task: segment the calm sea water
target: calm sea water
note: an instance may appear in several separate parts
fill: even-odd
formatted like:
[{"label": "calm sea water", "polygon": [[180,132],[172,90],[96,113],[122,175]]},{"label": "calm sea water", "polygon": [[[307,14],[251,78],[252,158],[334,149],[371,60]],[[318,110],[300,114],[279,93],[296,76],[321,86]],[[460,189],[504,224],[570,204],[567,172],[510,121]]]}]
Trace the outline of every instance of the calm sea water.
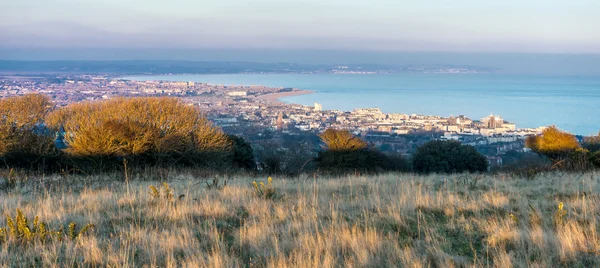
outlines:
[{"label": "calm sea water", "polygon": [[526,76],[495,74],[375,74],[371,75],[349,74],[229,74],[225,75],[184,75],[127,77],[127,79],[140,80],[191,81],[230,85],[260,85],[315,90],[315,94],[287,97],[283,101],[311,106],[316,102],[321,103],[325,109],[336,109],[349,111],[361,107],[378,107],[387,113],[399,113],[449,116],[454,115],[465,115],[473,119],[479,119],[492,113],[497,114],[509,121],[516,123],[518,128],[555,125],[564,130],[583,135],[596,134],[600,129],[600,77],[566,76]]}]

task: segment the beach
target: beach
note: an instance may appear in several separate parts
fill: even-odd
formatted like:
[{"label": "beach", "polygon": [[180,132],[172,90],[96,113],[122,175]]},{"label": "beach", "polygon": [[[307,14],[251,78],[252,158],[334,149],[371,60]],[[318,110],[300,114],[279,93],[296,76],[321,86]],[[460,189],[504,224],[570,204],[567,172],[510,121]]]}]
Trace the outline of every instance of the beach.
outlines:
[{"label": "beach", "polygon": [[281,98],[295,96],[311,94],[314,94],[315,92],[311,90],[294,90],[296,91],[282,92],[274,93],[262,95],[255,97],[258,99],[263,100],[271,104],[275,104],[279,105],[284,104],[286,103],[278,99],[280,99]]}]

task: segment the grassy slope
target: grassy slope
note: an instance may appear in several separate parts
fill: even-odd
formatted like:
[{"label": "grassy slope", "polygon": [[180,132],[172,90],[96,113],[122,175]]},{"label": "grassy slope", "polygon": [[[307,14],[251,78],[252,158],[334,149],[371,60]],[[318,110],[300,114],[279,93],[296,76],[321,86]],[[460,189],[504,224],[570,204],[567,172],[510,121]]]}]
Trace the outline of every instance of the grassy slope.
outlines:
[{"label": "grassy slope", "polygon": [[[238,266],[267,267],[300,267],[467,266],[600,266],[600,239],[597,233],[600,216],[600,174],[582,174],[549,174],[531,181],[500,176],[487,176],[474,183],[474,176],[430,176],[392,175],[297,181],[274,178],[274,186],[286,196],[279,200],[266,200],[254,196],[250,179],[236,179],[223,190],[210,190],[189,176],[182,175],[170,182],[176,197],[184,193],[184,198],[171,202],[151,198],[148,186],[159,182],[131,182],[129,195],[124,184],[113,182],[100,187],[98,181],[104,178],[68,178],[71,189],[37,190],[33,183],[23,189],[0,194],[0,208],[2,216],[13,215],[16,208],[20,208],[31,218],[36,215],[52,227],[63,226],[72,221],[80,225],[94,222],[96,229],[76,240],[20,245],[14,239],[0,244],[0,264],[15,266],[64,266],[81,265],[228,267]],[[557,223],[556,214],[559,202],[563,202],[567,213],[561,223]],[[46,178],[46,185],[51,184],[51,178]]]}]

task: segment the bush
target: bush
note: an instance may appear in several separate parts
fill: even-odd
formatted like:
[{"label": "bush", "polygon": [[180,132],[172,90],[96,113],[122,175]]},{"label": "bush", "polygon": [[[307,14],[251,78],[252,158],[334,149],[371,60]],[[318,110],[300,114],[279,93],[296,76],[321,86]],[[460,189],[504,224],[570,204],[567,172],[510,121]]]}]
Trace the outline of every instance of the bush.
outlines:
[{"label": "bush", "polygon": [[256,163],[254,158],[254,154],[252,146],[242,138],[234,135],[229,135],[228,138],[232,141],[233,145],[233,158],[232,160],[233,164],[236,168],[240,168],[249,171],[256,171]]},{"label": "bush", "polygon": [[399,157],[391,158],[374,148],[370,148],[367,143],[346,130],[339,130],[329,129],[320,135],[320,137],[326,150],[320,152],[315,160],[319,169],[327,173],[334,173],[339,174],[359,172],[362,173],[373,173],[387,171],[402,171],[406,169],[408,165],[403,162],[403,158]]},{"label": "bush", "polygon": [[413,167],[415,171],[423,173],[450,173],[473,172],[483,172],[487,170],[488,164],[486,158],[478,152],[473,146],[462,145],[457,141],[430,141],[418,148],[416,152],[413,156]]},{"label": "bush", "polygon": [[369,146],[367,143],[359,138],[354,136],[350,131],[344,130],[327,129],[319,136],[321,140],[324,144],[327,150],[332,151],[355,151],[365,149]]},{"label": "bush", "polygon": [[111,100],[80,103],[73,104],[55,111],[48,116],[48,124],[57,130],[63,129],[65,133],[64,137],[68,148],[64,150],[75,159],[80,158],[96,163],[103,163],[99,160],[113,161],[121,159],[127,159],[134,164],[141,163],[198,165],[214,168],[231,166],[232,142],[220,129],[213,126],[196,108],[184,104],[174,98],[117,98]]},{"label": "bush", "polygon": [[530,137],[526,140],[526,147],[528,147],[538,154],[546,156],[554,162],[552,169],[558,169],[574,171],[582,171],[591,168],[590,156],[598,147],[600,140],[597,136],[585,137],[582,148],[575,136],[569,133],[558,130],[556,127],[552,126],[544,130],[541,135]]},{"label": "bush", "polygon": [[14,97],[12,97],[0,100],[0,156],[4,162],[8,165],[26,166],[30,167],[35,164],[42,164],[47,158],[56,156],[58,152],[55,148],[53,134],[44,125],[44,119],[52,107],[50,100],[46,96],[34,94]]},{"label": "bush", "polygon": [[546,156],[556,162],[566,159],[571,154],[579,148],[581,148],[575,136],[569,133],[560,130],[554,126],[550,126],[543,131],[541,135],[528,137],[526,141],[526,146],[535,152]]}]

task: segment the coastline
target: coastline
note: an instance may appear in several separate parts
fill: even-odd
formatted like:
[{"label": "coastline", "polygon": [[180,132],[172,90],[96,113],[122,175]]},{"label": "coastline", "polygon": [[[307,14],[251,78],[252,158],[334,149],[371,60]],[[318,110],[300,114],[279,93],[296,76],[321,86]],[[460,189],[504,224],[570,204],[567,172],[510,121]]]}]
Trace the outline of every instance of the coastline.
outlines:
[{"label": "coastline", "polygon": [[273,93],[257,96],[256,99],[264,101],[270,103],[270,104],[279,105],[288,104],[283,101],[280,100],[280,98],[295,96],[313,94],[316,92],[312,90],[294,90],[296,91],[284,92]]},{"label": "coastline", "polygon": [[[313,90],[305,90],[295,89],[294,91],[284,92],[270,93],[254,97],[258,100],[263,101],[272,105],[281,105],[290,104],[279,99],[281,98],[295,96],[312,94],[317,93]],[[146,80],[130,79],[136,77],[129,75],[130,76],[124,75],[126,76],[117,76],[118,78],[131,81],[149,81],[151,80]],[[168,80],[158,79],[157,81],[165,82],[182,81],[184,80]],[[150,77],[157,76],[153,74],[151,75],[138,75],[141,77],[145,76]],[[174,74],[163,74],[162,76],[177,76],[177,74],[173,75]],[[269,86],[264,86],[267,87]]]},{"label": "coastline", "polygon": [[[148,75],[136,78],[140,80],[197,81],[215,80],[211,84],[262,85],[277,85],[276,88],[314,89],[316,92],[301,90],[288,92],[258,91],[247,97],[259,103],[278,106],[296,104],[310,105],[307,101],[311,96],[283,99],[289,96],[315,93],[319,93],[318,101],[328,108],[348,111],[354,108],[365,106],[376,106],[382,110],[391,113],[429,114],[448,115],[464,114],[476,119],[487,116],[491,112],[502,115],[522,128],[534,128],[547,125],[557,125],[567,131],[581,135],[594,135],[598,133],[597,125],[597,100],[600,96],[589,85],[596,84],[598,78],[582,79],[578,77],[558,76],[516,76],[504,74],[487,75],[483,74],[476,79],[465,79],[455,75],[440,75],[416,74],[390,75],[365,80],[353,75],[347,75],[348,79],[341,79],[342,75],[296,76],[269,78],[260,74],[252,75],[246,74],[242,77],[233,74],[211,77],[202,75],[159,77]],[[579,87],[582,93],[586,93],[586,98],[576,94],[568,94],[571,87]],[[565,115],[576,114],[588,110],[590,120],[584,120],[580,117]],[[563,98],[561,94],[567,94],[569,98]],[[551,107],[548,103],[556,104]],[[546,116],[552,114],[557,116]]]}]

